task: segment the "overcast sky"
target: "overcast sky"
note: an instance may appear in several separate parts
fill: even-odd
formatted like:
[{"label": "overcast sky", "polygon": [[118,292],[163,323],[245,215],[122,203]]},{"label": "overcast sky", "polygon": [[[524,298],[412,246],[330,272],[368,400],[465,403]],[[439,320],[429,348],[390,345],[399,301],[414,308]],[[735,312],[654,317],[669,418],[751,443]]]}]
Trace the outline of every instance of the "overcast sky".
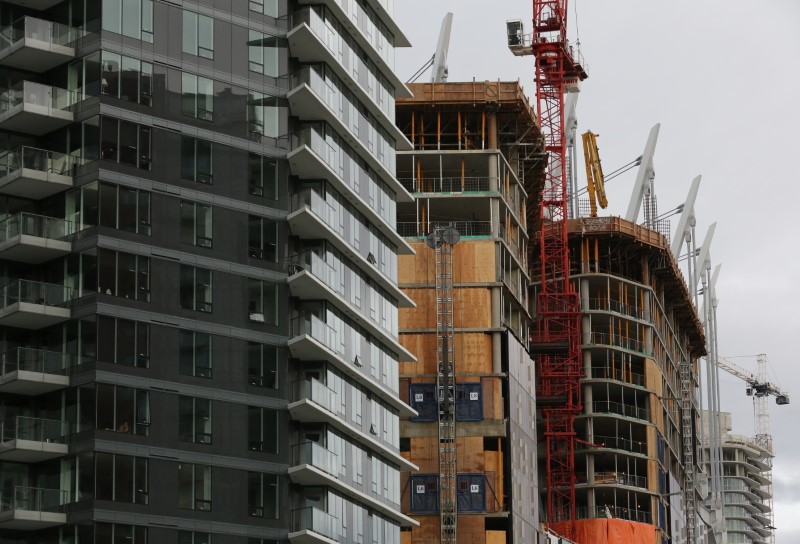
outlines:
[{"label": "overcast sky", "polygon": [[[756,3],[726,0],[651,2],[639,0],[570,1],[570,40],[579,39],[590,73],[578,101],[579,131],[591,130],[601,135],[598,141],[604,170],[610,172],[641,155],[651,126],[662,123],[655,159],[656,187],[660,211],[668,211],[684,201],[693,177],[703,175],[696,208],[701,239],[711,222],[718,222],[711,253],[714,265],[723,264],[718,283],[720,354],[726,356],[768,354],[774,371],[770,377],[795,396],[795,404],[779,407],[769,402],[776,455],[774,467],[777,544],[800,543],[800,362],[795,345],[800,337],[800,248],[796,215],[800,205],[798,158],[800,154],[800,3],[796,0],[762,0]],[[455,12],[449,59],[450,81],[481,80],[520,80],[529,95],[534,94],[532,59],[511,56],[506,46],[505,20],[522,19],[530,30],[531,0],[395,0],[395,16],[415,47],[397,50],[397,70],[406,80],[434,54],[441,21],[447,11]],[[734,433],[753,435],[753,408],[742,381],[722,373],[722,410],[734,412]],[[609,214],[624,216],[633,186],[635,170],[608,183]],[[756,369],[756,357],[733,359],[740,366]],[[585,176],[579,167],[580,185],[585,186]]]}]

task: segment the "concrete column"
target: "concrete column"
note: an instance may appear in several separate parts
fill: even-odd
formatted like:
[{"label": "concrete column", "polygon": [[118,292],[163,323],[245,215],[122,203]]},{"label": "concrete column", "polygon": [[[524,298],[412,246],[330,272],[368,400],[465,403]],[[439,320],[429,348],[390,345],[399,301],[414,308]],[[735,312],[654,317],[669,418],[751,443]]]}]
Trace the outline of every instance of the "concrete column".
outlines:
[{"label": "concrete column", "polygon": [[502,373],[502,334],[499,332],[493,332],[492,335],[492,346],[493,366],[492,371],[495,373]]}]

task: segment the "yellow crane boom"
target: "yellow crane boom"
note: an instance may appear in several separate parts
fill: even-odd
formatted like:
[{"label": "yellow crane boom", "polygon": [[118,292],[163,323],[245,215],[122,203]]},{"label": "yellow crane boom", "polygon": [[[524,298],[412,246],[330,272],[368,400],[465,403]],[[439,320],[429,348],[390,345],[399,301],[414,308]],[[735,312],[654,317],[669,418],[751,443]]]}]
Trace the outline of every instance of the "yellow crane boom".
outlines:
[{"label": "yellow crane boom", "polygon": [[597,217],[597,205],[604,209],[608,206],[608,202],[605,191],[604,182],[604,178],[596,140],[598,135],[588,131],[582,134],[582,138],[587,176],[587,186],[590,203],[590,217]]}]

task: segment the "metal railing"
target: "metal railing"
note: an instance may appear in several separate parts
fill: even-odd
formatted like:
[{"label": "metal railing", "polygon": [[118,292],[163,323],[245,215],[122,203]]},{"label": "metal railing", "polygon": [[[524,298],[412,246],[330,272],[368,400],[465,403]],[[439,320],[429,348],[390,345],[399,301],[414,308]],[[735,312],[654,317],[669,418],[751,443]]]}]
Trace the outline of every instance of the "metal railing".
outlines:
[{"label": "metal railing", "polygon": [[312,401],[333,413],[337,412],[336,408],[338,396],[336,392],[320,382],[314,379],[308,380],[299,380],[294,383],[294,395],[293,399],[295,402],[307,399]]},{"label": "metal railing", "polygon": [[67,375],[72,367],[88,362],[90,358],[71,355],[58,352],[29,348],[19,347],[13,350],[0,355],[0,375],[18,371],[24,371],[48,374]]},{"label": "metal railing", "polygon": [[20,146],[14,149],[0,152],[0,176],[6,176],[24,168],[41,172],[69,176],[73,175],[74,167],[84,163],[83,159],[70,155],[28,146]]},{"label": "metal railing", "polygon": [[591,377],[599,379],[607,379],[644,387],[645,385],[645,377],[643,374],[625,370],[622,368],[617,368],[593,366],[591,369]]},{"label": "metal railing", "polygon": [[70,301],[72,289],[71,288],[61,285],[22,279],[17,279],[11,281],[3,287],[0,293],[0,307],[6,307],[16,303],[28,303],[48,306],[63,307]]},{"label": "metal railing", "polygon": [[[491,221],[452,221],[454,222],[441,223],[442,225],[451,226],[458,230],[459,234],[463,237],[467,236],[478,237],[492,236]],[[397,232],[403,237],[425,237],[438,223],[436,222],[430,223],[430,230],[427,225],[416,222],[397,222]]]},{"label": "metal railing", "polygon": [[18,19],[0,30],[0,55],[4,55],[5,51],[23,39],[30,39],[45,42],[51,45],[67,46],[86,34],[84,30],[53,22],[28,16]]},{"label": "metal railing", "polygon": [[610,517],[643,523],[651,523],[652,517],[650,512],[632,509],[616,506],[595,506],[591,508],[585,507],[578,507],[576,510],[576,519],[601,518],[605,518]]},{"label": "metal railing", "polygon": [[645,476],[637,476],[624,473],[609,471],[603,472],[594,472],[594,484],[614,484],[623,485],[647,489],[647,481]]},{"label": "metal railing", "polygon": [[317,508],[311,507],[292,510],[292,531],[296,532],[304,530],[312,531],[330,539],[335,541],[339,541],[339,528],[341,524],[340,520],[329,514]]},{"label": "metal railing", "polygon": [[639,454],[647,455],[647,445],[646,441],[638,441],[614,436],[594,435],[591,442],[599,447],[617,449]]},{"label": "metal railing", "polygon": [[19,510],[39,512],[64,512],[64,507],[68,499],[68,492],[63,490],[39,488],[24,486],[13,486],[15,487],[0,490],[0,512]]},{"label": "metal railing", "polygon": [[315,442],[308,441],[303,443],[296,444],[292,446],[293,456],[293,465],[307,464],[320,469],[332,476],[338,477],[339,471],[339,463],[337,455],[319,444]]},{"label": "metal railing", "polygon": [[612,334],[596,332],[591,332],[589,344],[614,346],[638,352],[643,354],[647,354],[644,342],[628,337],[616,334]]},{"label": "metal railing", "polygon": [[8,217],[4,219],[0,220],[0,243],[4,242],[19,235],[26,235],[54,240],[60,240],[68,236],[73,233],[73,223],[69,220],[44,216],[23,212]]},{"label": "metal railing", "polygon": [[649,411],[645,408],[633,406],[611,401],[594,401],[592,404],[592,409],[593,413],[607,413],[621,415],[646,421],[649,421]]},{"label": "metal railing", "polygon": [[23,81],[0,93],[0,114],[3,114],[24,103],[46,108],[50,111],[63,111],[67,110],[76,103],[76,93],[63,89],[29,81]]},{"label": "metal railing", "polygon": [[426,178],[419,179],[411,178],[400,178],[398,179],[405,189],[412,193],[453,193],[476,192],[487,192],[491,191],[491,180],[496,178],[475,176],[471,177],[452,176],[448,177]]},{"label": "metal railing", "polygon": [[636,318],[642,320],[646,320],[645,311],[635,306],[621,303],[615,300],[599,298],[590,298],[588,301],[588,305],[584,310],[594,310],[607,311]]},{"label": "metal railing", "polygon": [[58,443],[64,443],[69,433],[70,423],[62,421],[22,416],[17,416],[0,423],[0,443],[7,442],[13,440],[24,440],[37,442]]}]

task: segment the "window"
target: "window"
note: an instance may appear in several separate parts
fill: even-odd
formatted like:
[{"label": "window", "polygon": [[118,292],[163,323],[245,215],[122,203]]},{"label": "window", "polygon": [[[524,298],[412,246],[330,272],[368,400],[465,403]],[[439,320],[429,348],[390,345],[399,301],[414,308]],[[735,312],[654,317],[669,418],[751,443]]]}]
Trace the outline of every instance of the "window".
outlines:
[{"label": "window", "polygon": [[203,444],[212,444],[211,400],[207,399],[179,396],[179,437],[181,441]]},{"label": "window", "polygon": [[153,0],[102,0],[102,26],[103,30],[119,34],[152,43],[153,39]]},{"label": "window", "polygon": [[253,386],[274,389],[279,389],[278,354],[278,347],[251,342],[248,342],[248,383]]},{"label": "window", "polygon": [[125,56],[102,50],[100,91],[104,95],[143,105],[150,106],[152,101],[153,64]]},{"label": "window", "polygon": [[150,417],[149,394],[147,390],[98,383],[96,391],[96,428],[101,430],[149,436]]},{"label": "window", "polygon": [[212,223],[212,207],[209,205],[185,201],[180,201],[180,242],[207,248],[211,248],[213,232]]},{"label": "window", "polygon": [[183,11],[183,52],[209,59],[214,59],[214,26],[212,18],[189,11]]},{"label": "window", "polygon": [[84,207],[97,206],[99,215],[97,222],[100,226],[149,236],[151,232],[151,195],[147,192],[106,183],[95,184],[95,191],[83,191],[84,199]]},{"label": "window", "polygon": [[248,279],[248,311],[250,322],[272,325],[278,325],[278,285],[273,283],[260,280]]},{"label": "window", "polygon": [[276,263],[278,259],[278,234],[277,221],[275,220],[251,215],[249,218],[249,240],[248,245],[250,257]]},{"label": "window", "polygon": [[98,316],[98,333],[97,337],[98,347],[98,361],[123,365],[145,368],[149,367],[149,324],[145,323],[105,316]]},{"label": "window", "polygon": [[262,93],[251,91],[248,94],[247,108],[248,126],[248,130],[250,134],[261,136],[278,137],[280,134],[279,119],[280,109],[277,98],[262,94]]},{"label": "window", "polygon": [[[147,544],[148,540],[148,532],[147,527],[112,523],[96,522],[94,526],[94,544]],[[80,543],[84,541],[79,539]]]},{"label": "window", "polygon": [[278,0],[249,0],[249,10],[276,18],[279,16],[278,7]]},{"label": "window", "polygon": [[178,544],[212,544],[212,535],[209,533],[193,531],[178,531]]},{"label": "window", "polygon": [[95,499],[141,504],[148,504],[149,499],[148,484],[148,460],[144,458],[106,453],[95,453]]},{"label": "window", "polygon": [[278,475],[248,472],[248,512],[250,516],[272,519],[279,519],[279,494]]},{"label": "window", "polygon": [[278,77],[280,69],[279,58],[279,43],[278,38],[271,36],[250,29],[248,42],[249,56],[249,70],[254,72],[272,77]]},{"label": "window", "polygon": [[439,508],[438,476],[434,475],[415,475],[410,476],[411,502],[411,513],[426,513],[437,512]]},{"label": "window", "polygon": [[251,195],[259,196],[275,200],[278,198],[278,163],[277,159],[250,153],[249,156],[249,190]]},{"label": "window", "polygon": [[202,120],[209,121],[213,121],[214,101],[214,84],[213,80],[207,78],[186,73],[182,73],[182,114]]},{"label": "window", "polygon": [[97,288],[99,293],[127,298],[135,300],[150,301],[150,262],[149,258],[132,254],[101,249],[97,249]]},{"label": "window", "polygon": [[278,411],[274,409],[254,407],[248,407],[248,447],[250,451],[254,451],[275,454],[279,453]]},{"label": "window", "polygon": [[212,342],[210,334],[200,332],[181,330],[179,333],[179,372],[183,375],[207,378],[212,378]]},{"label": "window", "polygon": [[213,182],[213,162],[212,164],[213,148],[212,143],[204,140],[182,136],[181,147],[181,177],[184,179],[210,184]]},{"label": "window", "polygon": [[105,116],[100,118],[100,143],[101,149],[100,158],[106,160],[139,168],[149,170],[151,158],[151,128]]},{"label": "window", "polygon": [[211,476],[212,470],[210,466],[197,464],[178,463],[178,507],[180,508],[204,511],[212,511],[211,490],[212,483]]},{"label": "window", "polygon": [[185,309],[210,313],[213,309],[212,298],[212,274],[211,270],[187,265],[181,265],[180,272],[180,299],[181,307]]}]

